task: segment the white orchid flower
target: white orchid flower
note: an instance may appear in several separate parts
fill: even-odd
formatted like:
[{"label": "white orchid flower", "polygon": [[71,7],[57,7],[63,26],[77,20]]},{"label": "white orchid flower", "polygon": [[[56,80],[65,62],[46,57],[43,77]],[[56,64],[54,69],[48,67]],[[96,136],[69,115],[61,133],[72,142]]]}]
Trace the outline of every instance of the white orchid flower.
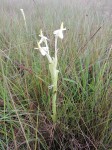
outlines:
[{"label": "white orchid flower", "polygon": [[38,49],[42,55],[42,56],[46,56],[50,64],[51,62],[52,64],[52,59],[49,53],[49,48],[47,47],[41,47],[40,43],[38,42],[37,41],[38,47],[39,48],[35,48],[33,49]]},{"label": "white orchid flower", "polygon": [[58,38],[63,39],[63,31],[65,31],[67,29],[63,27],[63,23],[62,21],[60,28],[60,29],[54,31],[53,33],[56,37],[60,37]]},{"label": "white orchid flower", "polygon": [[49,48],[47,47],[41,47],[39,42],[36,44],[38,44],[38,48],[34,48],[34,49],[38,49],[41,53],[44,57],[45,55],[48,54],[49,54]]},{"label": "white orchid flower", "polygon": [[43,41],[46,45],[47,48],[48,44],[47,46],[47,40],[49,40],[45,35],[44,37],[42,30],[40,30],[39,38],[40,36],[41,38],[39,42],[41,44]]}]

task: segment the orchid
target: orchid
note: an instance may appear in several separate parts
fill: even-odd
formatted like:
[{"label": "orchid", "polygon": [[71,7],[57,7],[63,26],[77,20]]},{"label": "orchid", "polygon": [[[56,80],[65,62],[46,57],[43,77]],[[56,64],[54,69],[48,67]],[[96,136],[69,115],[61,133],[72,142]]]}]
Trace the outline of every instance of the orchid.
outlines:
[{"label": "orchid", "polygon": [[60,37],[58,38],[63,39],[63,31],[65,31],[67,29],[63,27],[63,23],[62,21],[60,28],[60,29],[54,31],[53,33],[56,37]]},{"label": "orchid", "polygon": [[40,30],[39,38],[40,36],[41,38],[39,42],[41,44],[43,41],[46,45],[46,47],[48,47],[47,42],[49,39],[45,36],[43,34],[42,30]]},{"label": "orchid", "polygon": [[42,56],[46,56],[48,59],[49,63],[53,62],[52,61],[52,59],[49,53],[49,47],[41,47],[40,42],[37,42],[38,46],[38,48],[34,48],[34,49],[38,49],[42,55]]},{"label": "orchid", "polygon": [[44,47],[41,47],[40,45],[40,41],[38,44],[38,47],[42,55],[45,56],[47,54],[49,54],[49,50],[48,46]]},{"label": "orchid", "polygon": [[[55,56],[53,57],[50,56],[49,51],[48,43],[47,43],[49,39],[45,36],[44,37],[43,33],[41,29],[39,36],[41,38],[39,42],[37,42],[38,46],[39,47],[34,49],[38,49],[42,55],[42,56],[46,56],[49,62],[49,72],[50,70],[52,84],[49,86],[48,87],[48,88],[53,90],[52,99],[52,119],[55,124],[56,120],[56,104],[57,92],[57,88],[58,76],[59,70],[57,68],[57,61],[58,63],[57,54],[58,50],[57,45],[58,36],[61,39],[63,39],[63,31],[67,29],[63,27],[63,21],[62,23],[59,30],[57,30],[53,32],[55,35]],[[44,42],[45,46],[41,46],[41,44],[43,44]]]}]

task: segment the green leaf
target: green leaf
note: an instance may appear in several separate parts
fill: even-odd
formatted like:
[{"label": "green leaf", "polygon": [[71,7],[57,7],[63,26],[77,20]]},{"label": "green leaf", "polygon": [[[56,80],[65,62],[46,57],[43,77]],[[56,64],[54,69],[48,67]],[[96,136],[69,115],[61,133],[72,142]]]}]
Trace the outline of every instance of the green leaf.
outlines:
[{"label": "green leaf", "polygon": [[65,81],[66,81],[77,84],[77,82],[71,79],[65,78],[62,79]]}]

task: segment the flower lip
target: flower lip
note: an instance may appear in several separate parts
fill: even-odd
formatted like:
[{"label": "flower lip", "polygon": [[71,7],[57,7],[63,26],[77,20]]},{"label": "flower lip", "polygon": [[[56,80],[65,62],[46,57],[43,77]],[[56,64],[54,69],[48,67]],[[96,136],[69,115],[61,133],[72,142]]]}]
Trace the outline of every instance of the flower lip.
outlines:
[{"label": "flower lip", "polygon": [[49,56],[49,48],[47,46],[43,47],[42,48],[39,42],[37,42],[38,46],[38,48],[34,48],[34,49],[38,49],[44,57],[46,55],[48,54]]},{"label": "flower lip", "polygon": [[39,48],[35,48],[33,49],[38,49],[41,53],[44,57],[45,55],[48,54],[49,54],[49,51],[48,47],[41,47]]},{"label": "flower lip", "polygon": [[42,47],[39,49],[42,55],[44,56],[49,53],[49,51],[48,47]]}]

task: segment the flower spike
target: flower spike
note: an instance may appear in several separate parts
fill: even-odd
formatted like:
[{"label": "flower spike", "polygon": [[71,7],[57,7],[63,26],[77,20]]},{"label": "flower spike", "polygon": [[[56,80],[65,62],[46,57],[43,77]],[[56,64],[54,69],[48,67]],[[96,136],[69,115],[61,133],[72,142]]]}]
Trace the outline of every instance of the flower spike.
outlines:
[{"label": "flower spike", "polygon": [[[54,31],[53,33],[55,36],[55,47],[54,49],[55,53],[54,57],[51,57],[49,53],[49,48],[47,43],[48,39],[45,35],[44,37],[42,30],[40,30],[40,32],[39,37],[41,38],[39,42],[37,42],[38,48],[34,48],[37,49],[38,49],[43,56],[46,56],[49,62],[49,69],[51,76],[51,80],[52,84],[47,88],[52,89],[52,114],[51,116],[54,124],[56,123],[57,119],[57,110],[56,106],[57,107],[56,103],[57,97],[57,93],[58,89],[57,86],[58,80],[58,76],[59,70],[57,69],[58,59],[57,55],[58,49],[57,44],[58,46],[58,36],[61,39],[63,39],[63,31],[67,29],[65,27],[64,29],[63,23],[62,21],[60,28],[60,29]],[[46,47],[41,46],[41,44],[43,44],[44,42],[45,46]]]}]

